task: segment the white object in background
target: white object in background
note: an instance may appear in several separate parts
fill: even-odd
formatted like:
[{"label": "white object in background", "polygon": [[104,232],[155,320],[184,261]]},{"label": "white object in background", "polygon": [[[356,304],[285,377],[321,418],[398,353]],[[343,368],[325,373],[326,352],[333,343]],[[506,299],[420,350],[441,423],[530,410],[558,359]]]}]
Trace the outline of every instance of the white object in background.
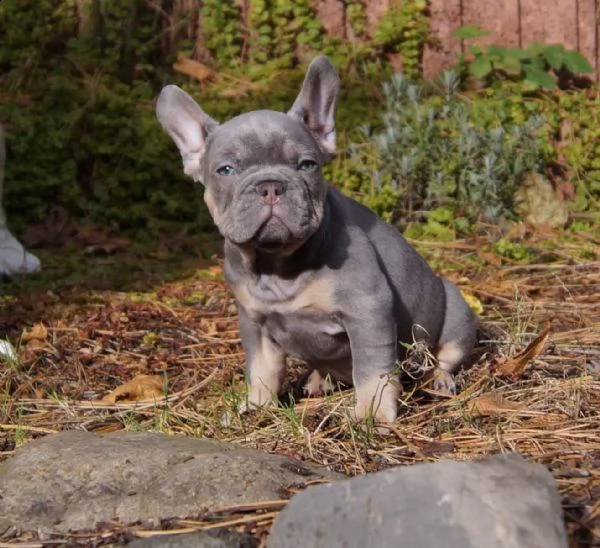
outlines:
[{"label": "white object in background", "polygon": [[4,275],[25,274],[39,271],[41,268],[41,264],[38,258],[25,250],[20,242],[11,234],[6,225],[6,216],[2,205],[4,172],[6,151],[5,146],[3,127],[0,124],[0,276]]},{"label": "white object in background", "polygon": [[0,358],[3,358],[10,362],[17,362],[18,358],[17,354],[12,344],[7,340],[0,340]]}]

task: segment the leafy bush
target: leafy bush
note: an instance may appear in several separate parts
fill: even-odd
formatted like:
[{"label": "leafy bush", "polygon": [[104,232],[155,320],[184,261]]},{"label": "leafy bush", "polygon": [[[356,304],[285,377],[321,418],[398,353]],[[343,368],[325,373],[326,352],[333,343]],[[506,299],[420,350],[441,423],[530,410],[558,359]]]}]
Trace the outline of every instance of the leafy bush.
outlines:
[{"label": "leafy bush", "polygon": [[578,90],[571,93],[559,93],[540,104],[546,122],[552,129],[556,143],[557,163],[560,169],[564,172],[562,176],[573,187],[576,194],[576,207],[580,210],[600,210],[600,93],[589,93],[585,90]]},{"label": "leafy bush", "polygon": [[395,198],[394,217],[398,218],[401,212],[438,208],[436,215],[447,221],[447,209],[458,210],[469,219],[482,215],[490,219],[512,215],[512,203],[514,192],[527,172],[544,172],[547,164],[542,118],[534,114],[527,116],[522,124],[515,123],[505,111],[489,100],[467,100],[457,94],[458,80],[456,74],[447,71],[442,78],[442,93],[427,94],[424,87],[411,84],[400,74],[396,74],[384,85],[385,109],[382,119],[383,128],[375,133],[368,127],[364,128],[365,136],[372,138],[371,147],[354,147],[353,163],[360,166],[373,166],[375,160],[377,167],[372,171],[375,183],[374,192],[383,194],[382,207],[389,208],[391,195]]},{"label": "leafy bush", "polygon": [[[222,120],[250,108],[288,109],[304,78],[305,62],[318,51],[333,53],[340,69],[363,79],[360,86],[353,85],[349,74],[344,75],[347,91],[337,119],[342,127],[346,116],[354,127],[359,116],[367,117],[374,111],[368,100],[386,68],[379,46],[361,48],[326,36],[310,0],[257,0],[247,5],[249,21],[243,20],[239,3],[207,0],[181,12],[181,3],[108,0],[93,0],[75,3],[62,0],[3,0],[0,4],[0,121],[6,126],[9,157],[4,199],[12,227],[17,232],[27,224],[42,222],[53,204],[61,204],[74,220],[112,225],[141,236],[166,223],[195,223],[200,230],[212,226],[200,196],[201,189],[183,176],[177,151],[156,121],[152,104],[164,83],[176,83],[188,89],[215,118]],[[172,66],[179,54],[202,59],[212,79],[201,84],[173,71]],[[387,36],[386,47],[394,48],[394,38]]]},{"label": "leafy bush", "polygon": [[[565,79],[580,73],[588,74],[593,72],[593,68],[584,56],[576,51],[566,49],[562,44],[552,44],[534,43],[525,48],[517,47],[505,47],[494,44],[486,46],[469,45],[468,50],[471,56],[461,55],[459,62],[459,69],[475,78],[484,80],[489,83],[494,80],[507,79],[524,81],[533,88],[554,89],[557,84],[557,77],[561,75]],[[485,36],[489,33],[474,26],[466,26],[453,33],[455,37],[466,40]]]},{"label": "leafy bush", "polygon": [[[196,189],[182,176],[169,142],[157,126],[152,105],[157,92],[156,72],[150,63],[155,47],[150,14],[137,14],[135,2],[125,4],[111,0],[103,4],[102,18],[97,21],[92,13],[88,24],[104,26],[100,42],[87,32],[77,34],[79,21],[74,10],[61,0],[47,0],[23,3],[12,0],[3,4],[0,13],[0,28],[6,29],[0,51],[0,62],[5,69],[1,89],[0,118],[7,126],[8,161],[5,200],[12,226],[43,221],[52,205],[59,204],[73,217],[134,230],[145,230],[151,220],[180,219],[194,221],[200,210]],[[144,24],[139,27],[130,24],[134,17]],[[181,183],[174,192],[174,182]]]},{"label": "leafy bush", "polygon": [[[82,16],[65,0],[3,0],[0,4],[0,121],[6,124],[9,158],[4,200],[14,229],[43,220],[52,204],[59,203],[76,219],[116,226],[144,236],[169,223],[193,223],[202,230],[212,225],[200,198],[201,190],[182,175],[179,154],[155,121],[153,102],[164,82],[177,83],[191,92],[211,115],[220,120],[253,108],[288,109],[302,81],[307,60],[316,52],[328,53],[341,73],[343,85],[337,117],[341,153],[327,169],[328,178],[388,219],[429,208],[429,223],[463,225],[480,213],[490,216],[511,215],[513,191],[526,171],[544,172],[553,159],[576,186],[579,208],[591,208],[600,196],[600,125],[598,100],[581,93],[533,93],[523,79],[504,80],[501,68],[490,74],[500,83],[465,98],[457,93],[457,78],[446,75],[440,91],[414,86],[396,75],[381,93],[380,83],[391,74],[386,54],[399,53],[410,80],[420,80],[420,60],[427,33],[427,3],[422,0],[407,0],[391,8],[368,39],[365,23],[366,2],[359,0],[345,2],[351,39],[332,38],[325,33],[309,0],[258,0],[247,3],[207,0],[180,14],[174,2],[93,0],[76,4],[90,8]],[[172,70],[177,54],[201,60],[210,78],[199,83]],[[367,121],[377,120],[363,132],[360,142],[344,150],[349,130]],[[531,62],[522,58],[521,68]]]}]

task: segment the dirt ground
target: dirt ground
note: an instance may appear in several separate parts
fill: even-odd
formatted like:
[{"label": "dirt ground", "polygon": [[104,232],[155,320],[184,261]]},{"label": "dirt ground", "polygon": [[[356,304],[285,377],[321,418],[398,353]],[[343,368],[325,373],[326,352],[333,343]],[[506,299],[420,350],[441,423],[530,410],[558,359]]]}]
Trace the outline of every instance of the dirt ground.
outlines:
[{"label": "dirt ground", "polygon": [[[418,247],[436,269],[458,283],[482,317],[482,340],[474,356],[475,365],[458,376],[459,395],[442,399],[431,392],[423,378],[407,382],[398,419],[390,436],[378,435],[371,427],[357,428],[347,417],[353,394],[347,390],[314,400],[293,394],[286,406],[236,418],[226,427],[220,418],[243,397],[243,355],[238,336],[235,304],[222,279],[219,243],[208,239],[160,242],[150,250],[127,245],[126,249],[73,247],[38,251],[46,269],[41,276],[0,284],[0,338],[7,337],[17,349],[17,357],[0,365],[0,454],[3,459],[30,439],[66,429],[79,428],[99,432],[122,430],[159,430],[177,435],[204,436],[274,453],[290,455],[353,476],[392,466],[445,459],[470,460],[501,452],[516,451],[550,469],[560,490],[571,546],[600,546],[600,329],[600,261],[597,235],[523,232],[515,237],[528,252],[524,263],[497,253],[486,235],[448,243],[418,243]],[[205,514],[194,519],[164,521],[162,530],[214,527],[220,524],[250,532],[263,540],[274,517],[286,502],[281,500],[272,507],[250,506],[215,515]],[[111,526],[61,541],[76,545],[100,545],[154,533],[140,524]],[[3,543],[42,545],[34,533],[24,533]],[[302,368],[292,363],[289,376],[293,385]]]}]

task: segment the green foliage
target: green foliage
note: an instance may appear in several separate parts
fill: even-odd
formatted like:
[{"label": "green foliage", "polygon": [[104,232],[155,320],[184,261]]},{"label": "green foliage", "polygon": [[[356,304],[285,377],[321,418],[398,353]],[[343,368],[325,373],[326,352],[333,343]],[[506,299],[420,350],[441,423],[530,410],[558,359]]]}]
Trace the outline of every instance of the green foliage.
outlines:
[{"label": "green foliage", "polygon": [[253,0],[249,5],[248,19],[249,23],[249,41],[248,56],[251,63],[248,67],[251,73],[262,75],[278,69],[289,69],[295,66],[306,51],[319,51],[323,49],[326,42],[324,30],[320,22],[316,16],[310,0]]},{"label": "green foliage", "polygon": [[501,256],[520,262],[528,262],[530,259],[530,251],[524,244],[510,240],[506,238],[499,238],[492,246],[494,252]]},{"label": "green foliage", "polygon": [[346,14],[347,20],[356,36],[359,38],[365,38],[367,31],[366,22],[367,20],[365,6],[366,8],[364,1],[356,0],[355,1],[347,2],[346,7]]},{"label": "green foliage", "polygon": [[527,117],[536,114],[544,119],[544,138],[541,143],[545,157],[552,160],[551,167],[559,185],[566,183],[574,187],[575,195],[574,210],[596,210],[600,199],[600,97],[596,92],[584,89],[556,90],[551,93],[530,93],[525,86],[517,82],[506,82],[501,85],[482,90],[478,95],[497,104],[503,115],[507,116],[516,123],[523,124]]},{"label": "green foliage", "polygon": [[[337,118],[341,133],[375,112],[368,99],[389,70],[383,50],[396,51],[392,35],[376,46],[331,38],[324,31],[310,0],[254,0],[243,5],[235,1],[206,0],[184,13],[176,13],[173,3],[165,0],[150,4],[140,0],[85,0],[77,4],[83,13],[64,0],[4,0],[0,5],[0,65],[4,74],[0,85],[0,119],[7,127],[8,158],[5,203],[14,229],[45,219],[51,205],[60,203],[72,218],[115,226],[139,234],[173,221],[193,223],[205,228],[211,225],[200,196],[201,190],[183,176],[178,154],[155,120],[153,102],[164,82],[177,83],[187,88],[216,119],[223,119],[252,108],[288,109],[301,83],[306,63],[317,51],[332,54],[346,84]],[[220,76],[200,89],[170,69],[177,53],[198,54]],[[348,2],[355,32],[366,39],[363,0]],[[229,94],[233,87],[240,90],[236,97]]]},{"label": "green foliage", "polygon": [[250,3],[249,10],[250,38],[250,60],[255,63],[260,64],[268,62],[273,57],[274,41],[273,3],[277,0],[256,0]]},{"label": "green foliage", "polygon": [[[469,45],[470,58],[462,54],[459,62],[459,69],[473,77],[491,83],[495,81],[508,79],[526,82],[532,89],[541,88],[551,90],[557,86],[557,76],[567,76],[571,77],[577,74],[594,72],[591,65],[582,54],[576,51],[568,50],[561,44],[549,44],[533,43],[526,48],[516,47],[505,47],[494,44],[486,46]],[[455,37],[465,40],[473,39],[485,36],[489,33],[474,26],[466,26],[453,33]]]},{"label": "green foliage", "polygon": [[[427,229],[441,239],[464,229],[479,211],[489,216],[509,215],[513,190],[526,170],[543,171],[551,160],[560,160],[560,168],[576,187],[578,208],[591,209],[600,195],[600,125],[598,100],[581,93],[533,94],[524,67],[537,57],[558,73],[586,70],[581,60],[562,47],[549,46],[518,59],[523,73],[484,90],[467,101],[456,94],[455,79],[439,94],[395,78],[381,94],[380,84],[391,75],[390,55],[398,55],[411,82],[421,80],[420,62],[427,35],[427,3],[423,0],[393,3],[370,39],[366,30],[366,0],[345,1],[349,38],[334,38],[326,34],[310,0],[253,0],[246,2],[207,0],[178,15],[170,0],[148,3],[141,0],[83,0],[83,15],[65,0],[5,0],[0,3],[0,121],[6,125],[9,158],[4,200],[14,229],[43,220],[52,204],[61,203],[73,218],[120,227],[134,233],[154,232],[171,223],[193,223],[202,229],[212,226],[201,200],[201,189],[183,176],[177,152],[154,118],[153,103],[164,82],[176,83],[189,90],[212,116],[221,120],[253,108],[288,109],[302,81],[307,61],[317,53],[328,54],[340,72],[343,84],[337,116],[341,154],[326,170],[328,177],[387,219],[398,218],[400,211],[431,208]],[[179,52],[209,64],[215,81],[198,83],[173,72],[172,64]],[[343,150],[348,131],[374,119],[373,127],[363,127],[360,143]],[[506,77],[495,57],[489,78]],[[482,34],[478,28],[462,28],[463,38],[469,39]],[[502,51],[487,49],[486,54],[501,56]],[[570,123],[569,138],[562,136]],[[383,106],[387,114],[377,118]]]},{"label": "green foliage", "polygon": [[555,130],[559,153],[566,170],[566,175],[574,186],[577,193],[577,203],[578,209],[597,210],[600,203],[600,94],[590,95],[584,90],[574,92],[557,94],[552,101],[544,103],[545,117]]},{"label": "green foliage", "polygon": [[[194,222],[200,208],[196,189],[184,179],[175,161],[164,161],[170,157],[175,158],[170,144],[157,125],[152,106],[156,91],[149,80],[155,72],[150,61],[155,53],[154,35],[151,31],[154,19],[149,12],[140,16],[141,26],[131,25],[132,17],[138,17],[139,2],[103,1],[101,12],[90,13],[89,29],[103,28],[98,41],[88,32],[77,35],[78,21],[74,10],[65,10],[65,1],[45,0],[36,4],[35,10],[15,0],[3,3],[0,24],[6,31],[1,49],[2,63],[6,69],[2,93],[18,96],[18,100],[8,101],[5,95],[0,103],[0,120],[8,122],[8,155],[5,200],[12,222],[40,222],[53,204],[60,204],[74,217],[91,219],[96,222],[134,229],[145,229],[151,220],[178,218]],[[23,39],[26,33],[37,37],[32,44]],[[175,180],[181,183],[180,191],[172,191]]]},{"label": "green foliage", "polygon": [[[397,200],[395,214],[422,209],[435,209],[430,218],[440,225],[448,224],[448,206],[472,219],[481,214],[488,218],[511,216],[513,195],[523,176],[529,172],[542,172],[546,167],[543,144],[542,119],[535,115],[528,116],[522,124],[516,123],[492,101],[466,101],[457,94],[458,79],[454,73],[444,73],[442,93],[427,94],[423,87],[411,84],[401,75],[395,75],[384,85],[385,107],[382,130],[372,136],[374,149],[368,152],[379,158],[375,178],[381,181],[387,198],[392,187]],[[365,152],[359,151],[354,160],[360,165],[364,162]],[[366,135],[370,135],[370,129],[365,128]]]},{"label": "green foliage", "polygon": [[428,35],[427,4],[426,0],[408,0],[398,3],[392,4],[387,13],[381,20],[374,34],[374,44],[383,51],[401,54],[404,74],[411,79],[419,78],[421,74],[421,64],[423,49]]},{"label": "green foliage", "polygon": [[205,47],[214,59],[218,59],[220,65],[229,68],[233,68],[239,65],[242,52],[243,38],[240,19],[241,15],[240,7],[236,2],[219,0],[203,0],[201,9],[202,31]]}]

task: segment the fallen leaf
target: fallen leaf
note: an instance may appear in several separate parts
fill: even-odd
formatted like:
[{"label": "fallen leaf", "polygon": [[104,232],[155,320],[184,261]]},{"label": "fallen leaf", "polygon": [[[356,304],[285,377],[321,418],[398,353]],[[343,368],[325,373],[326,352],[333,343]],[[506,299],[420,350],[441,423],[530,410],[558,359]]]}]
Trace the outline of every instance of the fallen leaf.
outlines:
[{"label": "fallen leaf", "polygon": [[502,395],[492,392],[477,397],[469,402],[469,412],[483,416],[487,416],[505,413],[513,413],[524,409],[523,405],[505,399]]},{"label": "fallen leaf", "polygon": [[95,432],[96,433],[103,433],[101,434],[123,430],[123,425],[118,423],[111,423],[107,424],[102,424],[97,427],[91,429],[91,431]]},{"label": "fallen leaf", "polygon": [[78,228],[75,237],[78,241],[85,245],[93,245],[98,244],[105,241],[110,237],[106,229],[91,225],[85,225]]},{"label": "fallen leaf", "polygon": [[24,350],[21,353],[21,359],[24,355],[24,352],[28,351],[39,350],[47,349],[48,347],[47,343],[43,340],[39,339],[32,339],[24,346]]},{"label": "fallen leaf", "polygon": [[126,238],[118,237],[111,237],[106,229],[91,225],[86,225],[78,229],[75,239],[84,246],[86,254],[99,254],[97,253],[110,254],[124,249],[132,244],[132,241]]},{"label": "fallen leaf", "polygon": [[435,441],[414,442],[420,449],[423,454],[428,457],[433,456],[441,455],[442,454],[451,453],[455,451],[455,443],[451,441],[443,441],[433,440]]},{"label": "fallen leaf", "polygon": [[165,383],[163,376],[141,374],[122,385],[118,387],[100,400],[104,403],[131,402],[162,399],[165,397],[164,385]]},{"label": "fallen leaf", "polygon": [[47,337],[48,333],[47,328],[43,324],[39,323],[33,326],[30,330],[26,331],[22,334],[21,341],[24,343],[29,343],[33,341],[45,341]]},{"label": "fallen leaf", "polygon": [[177,62],[173,64],[173,69],[178,72],[194,78],[200,82],[203,82],[213,77],[214,73],[209,67],[197,61],[185,57],[185,55],[181,52],[177,54]]},{"label": "fallen leaf", "polygon": [[477,252],[478,257],[483,260],[487,263],[493,266],[498,267],[502,266],[502,258],[498,255],[492,252],[484,251],[478,249]]},{"label": "fallen leaf", "polygon": [[521,352],[499,363],[490,364],[491,374],[496,376],[509,378],[514,381],[520,377],[530,362],[538,356],[542,351],[548,339],[550,331],[550,322],[547,322],[539,335]]}]

